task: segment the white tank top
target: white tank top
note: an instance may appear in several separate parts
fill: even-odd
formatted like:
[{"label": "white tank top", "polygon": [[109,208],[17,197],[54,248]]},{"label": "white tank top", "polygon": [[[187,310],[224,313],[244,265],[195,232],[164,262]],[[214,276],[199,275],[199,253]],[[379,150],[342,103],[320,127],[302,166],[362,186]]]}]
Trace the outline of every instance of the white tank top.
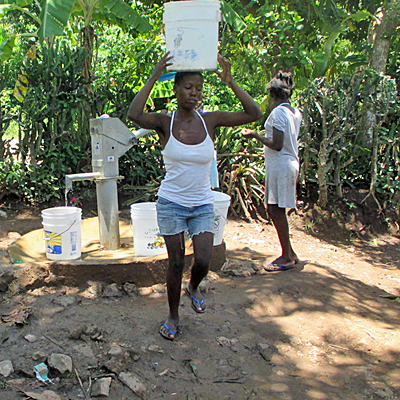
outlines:
[{"label": "white tank top", "polygon": [[158,192],[158,196],[186,207],[192,207],[214,203],[214,197],[211,190],[210,179],[210,171],[211,165],[214,155],[214,143],[209,135],[204,121],[200,114],[196,111],[203,124],[206,133],[206,137],[203,142],[193,145],[185,144],[179,141],[173,136],[172,131],[175,114],[173,111],[171,119],[169,140],[162,152],[164,162],[166,169],[166,174]]}]

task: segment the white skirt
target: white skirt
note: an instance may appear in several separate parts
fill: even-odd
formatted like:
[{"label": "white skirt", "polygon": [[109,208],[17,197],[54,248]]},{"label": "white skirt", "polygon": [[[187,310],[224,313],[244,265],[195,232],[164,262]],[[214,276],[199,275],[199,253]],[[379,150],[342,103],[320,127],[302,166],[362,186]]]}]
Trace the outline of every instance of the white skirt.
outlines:
[{"label": "white skirt", "polygon": [[276,157],[266,157],[265,164],[266,168],[265,181],[265,204],[277,205],[281,208],[296,208],[296,185],[299,172],[299,162],[294,158],[290,156],[280,156]]}]

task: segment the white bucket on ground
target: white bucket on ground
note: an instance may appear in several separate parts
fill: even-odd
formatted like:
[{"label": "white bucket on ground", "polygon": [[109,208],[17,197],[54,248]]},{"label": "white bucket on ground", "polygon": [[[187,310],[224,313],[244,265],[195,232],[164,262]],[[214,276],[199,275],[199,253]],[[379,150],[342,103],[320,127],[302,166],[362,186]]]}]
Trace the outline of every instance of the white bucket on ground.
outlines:
[{"label": "white bucket on ground", "polygon": [[165,25],[166,47],[166,51],[169,51],[174,58],[173,65],[167,68],[169,71],[185,71],[216,70],[218,65],[217,61],[218,47],[218,26],[221,19],[220,2],[213,0],[198,0],[194,1],[184,1],[168,2],[164,4],[164,10],[163,21]]},{"label": "white bucket on ground", "polygon": [[216,246],[220,245],[222,242],[224,231],[225,226],[227,222],[227,215],[231,200],[230,196],[226,194],[214,191],[213,190],[214,198],[214,210],[215,214],[214,227],[214,240],[213,245]]},{"label": "white bucket on ground", "polygon": [[46,256],[50,260],[73,260],[81,257],[81,215],[82,211],[80,208],[72,207],[54,207],[42,211],[42,222],[44,230],[44,236]]},{"label": "white bucket on ground", "polygon": [[156,202],[146,202],[142,203],[131,204],[131,216],[133,227],[133,242],[136,256],[154,256],[167,253],[165,242],[162,236],[158,236],[159,230],[157,221]]}]

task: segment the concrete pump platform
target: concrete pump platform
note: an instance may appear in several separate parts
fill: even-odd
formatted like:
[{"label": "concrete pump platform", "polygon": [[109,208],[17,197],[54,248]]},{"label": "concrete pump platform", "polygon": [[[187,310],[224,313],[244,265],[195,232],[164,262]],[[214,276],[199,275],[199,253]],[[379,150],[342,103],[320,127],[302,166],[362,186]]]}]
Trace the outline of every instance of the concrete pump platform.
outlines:
[{"label": "concrete pump platform", "polygon": [[[25,269],[27,279],[34,278],[28,270],[36,269],[36,276],[41,270],[44,275],[42,281],[49,284],[53,283],[77,286],[85,285],[89,281],[98,281],[121,284],[127,282],[135,283],[138,287],[150,286],[160,283],[165,283],[165,275],[168,262],[167,254],[148,257],[142,257],[135,255],[133,244],[133,233],[130,221],[119,220],[121,248],[113,251],[106,251],[101,249],[99,235],[99,226],[98,217],[82,219],[81,228],[81,258],[77,260],[60,261],[48,260],[45,252],[44,233],[43,229],[34,230],[18,238],[8,249],[12,264],[17,269],[16,273],[23,281]],[[214,246],[213,256],[210,269],[217,272],[225,262],[226,249],[225,242],[218,246]],[[190,267],[193,257],[192,241],[186,241],[185,271]]]}]

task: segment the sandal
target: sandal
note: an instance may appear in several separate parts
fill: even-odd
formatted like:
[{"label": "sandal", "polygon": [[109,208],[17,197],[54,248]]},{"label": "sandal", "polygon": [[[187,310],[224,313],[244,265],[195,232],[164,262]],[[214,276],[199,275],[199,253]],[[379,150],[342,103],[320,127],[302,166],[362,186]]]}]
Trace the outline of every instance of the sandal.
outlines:
[{"label": "sandal", "polygon": [[193,310],[197,313],[204,313],[206,309],[205,305],[204,304],[204,299],[203,299],[200,301],[193,296],[192,296],[190,292],[186,287],[185,291],[186,295],[191,299],[191,305]]},{"label": "sandal", "polygon": [[264,266],[264,270],[270,272],[274,272],[288,270],[293,268],[296,262],[294,261],[284,265],[282,264],[272,263],[267,266]]},{"label": "sandal", "polygon": [[[159,332],[162,337],[166,339],[171,341],[174,340],[178,331],[177,330],[173,331],[170,329],[166,323],[164,323],[163,326],[160,327]],[[165,333],[163,330],[164,327],[168,332],[169,333]]]}]

